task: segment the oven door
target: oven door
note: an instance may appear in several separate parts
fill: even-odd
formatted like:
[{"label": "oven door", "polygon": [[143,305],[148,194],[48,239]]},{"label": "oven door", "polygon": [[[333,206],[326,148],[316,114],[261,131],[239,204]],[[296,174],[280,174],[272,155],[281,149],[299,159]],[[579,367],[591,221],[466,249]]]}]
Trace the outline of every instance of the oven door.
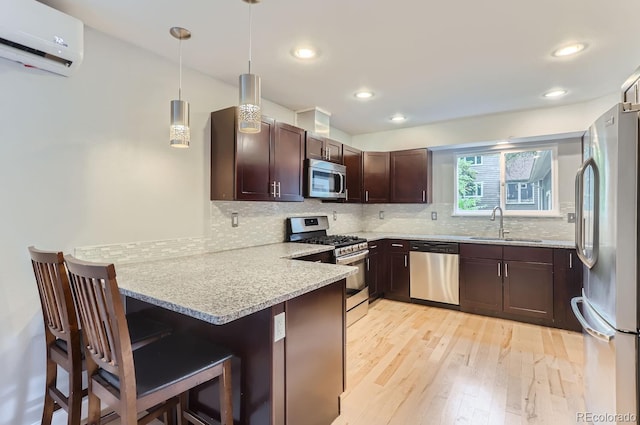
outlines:
[{"label": "oven door", "polygon": [[314,198],[335,199],[346,198],[346,169],[343,165],[330,163],[330,162],[314,160],[308,160],[307,173],[307,179],[306,196]]},{"label": "oven door", "polygon": [[368,287],[366,281],[366,274],[365,272],[366,262],[369,252],[367,249],[356,253],[336,258],[336,264],[352,266],[358,268],[358,270],[355,274],[349,275],[346,279],[346,288],[347,304],[346,309],[349,310],[361,303],[368,300]]}]

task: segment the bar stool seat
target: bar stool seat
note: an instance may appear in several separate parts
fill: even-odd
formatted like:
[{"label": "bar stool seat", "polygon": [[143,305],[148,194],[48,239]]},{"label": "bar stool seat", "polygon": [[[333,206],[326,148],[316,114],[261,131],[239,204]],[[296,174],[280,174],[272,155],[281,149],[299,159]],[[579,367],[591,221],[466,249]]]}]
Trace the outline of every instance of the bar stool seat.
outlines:
[{"label": "bar stool seat", "polygon": [[[184,378],[193,375],[219,363],[231,359],[232,353],[227,349],[200,338],[195,338],[191,335],[178,332],[134,351],[133,355],[136,383],[136,393],[139,398],[175,383]],[[100,368],[98,375],[108,383],[120,391],[120,382],[119,377]]]}]

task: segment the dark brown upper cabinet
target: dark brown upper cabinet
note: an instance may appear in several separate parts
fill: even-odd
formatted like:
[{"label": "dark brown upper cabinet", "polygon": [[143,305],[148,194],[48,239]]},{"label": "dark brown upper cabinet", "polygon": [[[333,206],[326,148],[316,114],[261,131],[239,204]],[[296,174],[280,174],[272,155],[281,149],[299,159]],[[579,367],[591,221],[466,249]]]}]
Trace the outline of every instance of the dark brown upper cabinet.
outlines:
[{"label": "dark brown upper cabinet", "polygon": [[394,151],[390,153],[390,186],[389,201],[392,203],[431,203],[431,180],[432,158],[431,152],[426,148],[420,148],[410,150]]},{"label": "dark brown upper cabinet", "polygon": [[237,129],[237,107],[231,107],[211,113],[211,200],[293,201],[303,201],[302,170],[304,154],[304,130],[285,123],[280,123],[268,117],[262,116],[261,132],[253,134],[240,133]]},{"label": "dark brown upper cabinet", "polygon": [[363,185],[364,203],[387,203],[389,200],[389,164],[390,152],[363,152]]},{"label": "dark brown upper cabinet", "polygon": [[310,132],[306,132],[306,158],[334,162],[334,163],[343,164],[343,147],[342,143],[324,137]]},{"label": "dark brown upper cabinet", "polygon": [[350,203],[362,203],[363,198],[362,195],[362,163],[363,155],[362,151],[347,145],[343,145],[343,162],[346,168],[346,195],[345,202]]}]

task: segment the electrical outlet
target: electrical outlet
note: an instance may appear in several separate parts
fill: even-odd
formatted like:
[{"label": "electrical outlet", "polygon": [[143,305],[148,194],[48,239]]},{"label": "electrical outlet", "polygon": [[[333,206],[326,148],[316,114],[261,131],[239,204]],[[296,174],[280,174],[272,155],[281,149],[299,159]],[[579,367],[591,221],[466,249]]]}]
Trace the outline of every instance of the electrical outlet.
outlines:
[{"label": "electrical outlet", "polygon": [[286,334],[285,327],[286,329],[285,315],[285,311],[274,316],[274,342],[278,341],[285,338]]},{"label": "electrical outlet", "polygon": [[380,210],[382,211],[379,211],[379,219],[382,220],[384,219],[384,211]]},{"label": "electrical outlet", "polygon": [[574,213],[568,213],[567,216],[567,222],[570,223],[575,223],[576,219],[576,214]]},{"label": "electrical outlet", "polygon": [[333,221],[337,221],[337,212],[335,211],[333,211]]},{"label": "electrical outlet", "polygon": [[432,213],[431,211],[431,219],[433,220],[437,220],[437,212],[433,211]]},{"label": "electrical outlet", "polygon": [[231,223],[232,227],[238,227],[239,223],[239,219],[238,214],[237,212],[233,212],[231,215]]}]

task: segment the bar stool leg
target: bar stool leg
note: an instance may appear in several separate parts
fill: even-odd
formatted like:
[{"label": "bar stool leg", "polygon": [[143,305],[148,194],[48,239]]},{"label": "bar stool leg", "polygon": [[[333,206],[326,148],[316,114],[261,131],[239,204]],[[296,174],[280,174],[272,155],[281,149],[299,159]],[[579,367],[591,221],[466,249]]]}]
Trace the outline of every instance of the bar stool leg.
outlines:
[{"label": "bar stool leg", "polygon": [[57,364],[53,361],[47,357],[46,366],[46,377],[45,390],[44,405],[41,425],[51,425],[52,420],[52,416],[55,408],[55,403],[53,399],[50,394],[50,388],[56,385],[57,379]]},{"label": "bar stool leg", "polygon": [[83,397],[82,380],[82,374],[79,370],[69,372],[69,379],[68,408],[68,425],[80,425],[81,421],[81,405]]},{"label": "bar stool leg", "polygon": [[231,360],[230,359],[223,362],[223,370],[222,374],[219,378],[220,382],[220,403],[221,425],[233,425],[232,392]]}]

